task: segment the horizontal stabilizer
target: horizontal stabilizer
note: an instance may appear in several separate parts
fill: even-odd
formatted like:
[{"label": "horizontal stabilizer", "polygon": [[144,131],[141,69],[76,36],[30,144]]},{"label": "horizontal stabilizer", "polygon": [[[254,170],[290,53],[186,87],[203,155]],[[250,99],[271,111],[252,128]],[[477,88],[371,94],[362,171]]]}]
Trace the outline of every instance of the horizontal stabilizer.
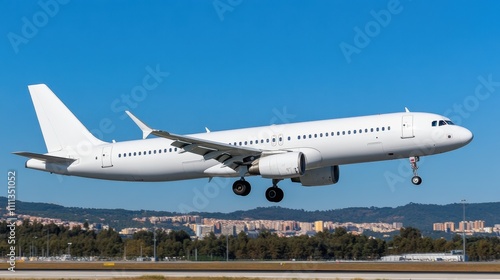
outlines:
[{"label": "horizontal stabilizer", "polygon": [[13,154],[43,161],[49,163],[69,164],[75,161],[76,159],[61,157],[48,155],[44,154],[40,154],[28,152],[14,152]]}]

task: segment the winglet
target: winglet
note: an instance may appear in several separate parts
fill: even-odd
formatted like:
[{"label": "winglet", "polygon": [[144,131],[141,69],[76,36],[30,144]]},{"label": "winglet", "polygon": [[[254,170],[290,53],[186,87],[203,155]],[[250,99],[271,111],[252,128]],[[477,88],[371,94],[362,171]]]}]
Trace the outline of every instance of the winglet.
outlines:
[{"label": "winglet", "polygon": [[142,130],[143,134],[143,139],[146,139],[153,131],[153,129],[148,126],[143,122],[136,117],[130,112],[129,111],[125,111],[130,118],[135,122],[138,127]]},{"label": "winglet", "polygon": [[408,113],[411,111],[406,107],[405,108],[405,112]]}]

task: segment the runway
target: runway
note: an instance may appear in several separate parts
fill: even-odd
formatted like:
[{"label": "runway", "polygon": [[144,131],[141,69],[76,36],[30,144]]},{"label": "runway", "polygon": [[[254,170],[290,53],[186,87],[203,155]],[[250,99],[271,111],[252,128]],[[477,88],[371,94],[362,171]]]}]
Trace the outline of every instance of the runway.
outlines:
[{"label": "runway", "polygon": [[135,277],[156,275],[167,277],[236,277],[249,278],[272,279],[329,279],[350,280],[354,279],[373,280],[379,279],[398,280],[451,280],[468,279],[483,280],[500,279],[500,274],[496,273],[402,273],[382,272],[378,273],[368,272],[281,272],[227,271],[222,272],[206,271],[110,271],[70,270],[31,270],[29,271],[18,271],[14,272],[4,271],[0,271],[0,278],[25,279],[61,279],[65,278],[78,279],[102,279]]}]

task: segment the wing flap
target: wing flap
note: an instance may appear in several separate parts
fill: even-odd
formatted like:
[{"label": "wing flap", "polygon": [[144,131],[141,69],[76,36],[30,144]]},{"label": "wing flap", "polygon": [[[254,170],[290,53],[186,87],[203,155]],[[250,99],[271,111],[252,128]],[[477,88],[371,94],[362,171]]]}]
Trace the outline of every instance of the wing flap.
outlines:
[{"label": "wing flap", "polygon": [[[262,151],[258,149],[247,147],[239,147],[219,142],[212,141],[189,136],[185,136],[173,134],[165,131],[158,130],[154,130],[150,133],[156,136],[166,138],[174,141],[172,145],[179,148],[183,148],[187,146],[195,145],[200,149],[206,151],[202,155],[208,152],[215,151],[224,151],[234,156],[241,156],[256,155],[261,153]],[[193,148],[193,152],[195,151]]]},{"label": "wing flap", "polygon": [[182,153],[188,152],[204,156],[205,160],[214,159],[222,163],[223,163],[232,158],[236,157],[259,156],[263,152],[262,150],[249,147],[244,147],[236,146],[214,141],[188,136],[174,134],[164,131],[153,129],[140,120],[127,110],[126,112],[137,125],[143,133],[143,138],[146,138],[150,134],[174,141],[170,145],[184,150],[180,152]]}]

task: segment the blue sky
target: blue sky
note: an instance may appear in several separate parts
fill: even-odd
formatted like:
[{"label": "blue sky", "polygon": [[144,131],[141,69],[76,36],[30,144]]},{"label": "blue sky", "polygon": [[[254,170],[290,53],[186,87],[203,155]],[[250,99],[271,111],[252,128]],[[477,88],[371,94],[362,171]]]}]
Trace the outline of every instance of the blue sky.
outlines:
[{"label": "blue sky", "polygon": [[[466,147],[449,153],[422,158],[419,172],[424,182],[419,188],[411,185],[407,160],[401,160],[341,166],[341,177],[338,185],[308,188],[285,181],[280,183],[286,194],[280,206],[308,210],[335,209],[356,206],[399,206],[410,202],[443,204],[454,203],[466,198],[470,203],[498,201],[500,192],[497,176],[500,154],[497,125],[500,102],[500,1],[250,1],[246,0],[186,1],[2,1],[0,12],[0,64],[1,123],[3,130],[1,144],[1,170],[18,170],[18,199],[25,201],[50,202],[67,206],[182,211],[190,210],[227,212],[276,205],[265,201],[264,191],[272,182],[252,176],[253,192],[246,198],[235,196],[231,190],[232,180],[200,180],[154,183],[131,183],[58,176],[24,168],[25,159],[12,155],[13,151],[46,152],[45,147],[27,88],[29,84],[46,83],[89,129],[106,141],[138,139],[142,134],[131,120],[123,117],[123,110],[128,109],[152,126],[180,134],[202,132],[205,126],[213,131],[263,125],[403,111],[406,105],[412,110],[446,114],[475,133],[474,141]],[[131,94],[151,72],[156,72],[156,86],[140,96]],[[395,184],[386,179],[388,173],[405,179]]]}]

